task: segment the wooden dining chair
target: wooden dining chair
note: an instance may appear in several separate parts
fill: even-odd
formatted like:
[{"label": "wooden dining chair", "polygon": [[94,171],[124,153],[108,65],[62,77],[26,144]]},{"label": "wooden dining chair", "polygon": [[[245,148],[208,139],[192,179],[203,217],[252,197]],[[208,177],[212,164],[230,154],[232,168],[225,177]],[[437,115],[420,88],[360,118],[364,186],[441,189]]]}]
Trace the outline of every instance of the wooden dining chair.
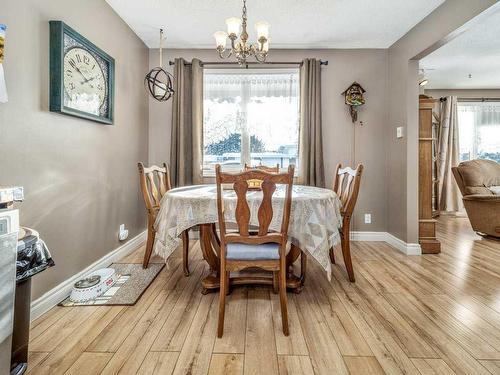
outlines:
[{"label": "wooden dining chair", "polygon": [[[342,228],[340,233],[341,237],[341,244],[342,252],[349,280],[353,283],[355,280],[350,251],[350,224],[352,215],[358,196],[363,168],[363,164],[358,164],[357,168],[353,170],[351,167],[342,168],[342,164],[338,163],[336,168],[334,178],[334,184],[333,189],[339,198],[342,204],[341,210],[342,220]],[[333,247],[329,251],[331,262],[335,263]]]},{"label": "wooden dining chair", "polygon": [[[264,171],[270,173],[279,173],[280,169],[280,165],[277,163],[275,167],[267,166],[260,164],[256,166],[252,166],[245,163],[244,166],[244,171],[255,170],[259,170]],[[276,270],[273,274],[273,293],[276,294],[278,293],[278,273]],[[262,182],[263,181],[252,179],[248,180],[250,187],[254,188],[258,186],[259,190]]]},{"label": "wooden dining chair", "polygon": [[[143,163],[139,161],[138,166],[139,171],[141,188],[148,216],[148,231],[146,247],[143,262],[143,268],[147,268],[152,253],[156,232],[154,226],[155,221],[160,208],[160,203],[162,198],[171,188],[169,169],[165,162],[162,167],[154,165],[146,168]],[[183,265],[185,276],[189,275],[188,259],[189,237],[187,230],[182,233],[183,247]]]},{"label": "wooden dining chair", "polygon": [[252,170],[256,169],[261,170],[266,172],[275,173],[279,173],[280,169],[280,165],[279,164],[275,164],[277,165],[273,167],[262,165],[254,166],[248,165],[246,162],[244,165],[244,171]]},{"label": "wooden dining chair", "polygon": [[[242,270],[251,267],[257,267],[269,271],[278,272],[278,285],[281,307],[283,334],[289,336],[287,307],[286,284],[286,248],[291,206],[291,198],[294,170],[294,166],[289,166],[287,173],[275,174],[256,169],[234,174],[221,172],[221,166],[216,164],[217,204],[220,233],[220,289],[218,331],[218,338],[223,336],[226,291],[229,286],[229,280],[230,272]],[[250,230],[250,209],[246,197],[249,187],[247,180],[256,179],[262,180],[262,201],[258,210],[258,230],[254,232]],[[222,184],[232,184],[237,198],[235,215],[237,227],[237,232],[227,232],[224,212],[223,189]],[[280,232],[269,231],[269,227],[273,217],[272,197],[276,189],[276,184],[286,184],[286,191]]]}]

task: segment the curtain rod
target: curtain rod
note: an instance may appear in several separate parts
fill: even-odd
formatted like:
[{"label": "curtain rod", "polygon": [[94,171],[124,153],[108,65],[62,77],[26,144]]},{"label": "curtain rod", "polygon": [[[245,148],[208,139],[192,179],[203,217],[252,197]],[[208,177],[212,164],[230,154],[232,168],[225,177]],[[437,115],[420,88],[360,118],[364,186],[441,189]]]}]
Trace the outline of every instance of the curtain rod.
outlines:
[{"label": "curtain rod", "polygon": [[458,101],[461,102],[500,102],[500,98],[458,98]]},{"label": "curtain rod", "polygon": [[[248,68],[249,65],[297,65],[301,66],[303,62],[277,62],[271,61],[273,62],[266,62],[262,63],[256,62],[249,62],[245,64],[245,68]],[[239,65],[239,63],[237,62],[228,62],[219,61],[215,62],[201,62],[201,66],[208,65]],[[326,60],[327,61],[320,60],[320,65],[328,65],[328,61]],[[175,65],[175,61],[169,61],[169,65]],[[191,65],[191,63],[186,63],[186,65]]]},{"label": "curtain rod", "polygon": [[[460,98],[460,97],[456,99],[459,102],[500,102],[500,98]],[[446,97],[442,97],[439,99],[441,102],[446,101]]]}]

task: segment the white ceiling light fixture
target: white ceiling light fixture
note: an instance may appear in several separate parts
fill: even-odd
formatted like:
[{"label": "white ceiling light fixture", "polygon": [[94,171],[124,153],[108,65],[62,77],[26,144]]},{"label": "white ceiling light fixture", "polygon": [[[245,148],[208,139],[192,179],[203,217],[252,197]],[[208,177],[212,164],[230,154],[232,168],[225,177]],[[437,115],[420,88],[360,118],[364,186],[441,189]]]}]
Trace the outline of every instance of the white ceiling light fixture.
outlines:
[{"label": "white ceiling light fixture", "polygon": [[[269,23],[262,21],[257,22],[255,26],[258,38],[258,44],[247,43],[249,36],[247,30],[247,15],[246,0],[243,0],[242,18],[233,17],[226,20],[227,28],[227,33],[223,31],[219,31],[214,34],[216,42],[216,48],[220,58],[225,59],[230,58],[233,54],[240,65],[244,65],[248,57],[253,56],[260,63],[265,62],[268,54],[270,40],[269,37]],[[226,50],[227,38],[231,40],[231,46],[229,50]],[[241,27],[241,34],[239,35],[240,41],[236,42]],[[224,53],[228,51],[226,55]]]},{"label": "white ceiling light fixture", "polygon": [[419,86],[424,86],[428,84],[430,82],[425,74],[425,69],[420,69],[421,73],[418,76],[418,82]]}]

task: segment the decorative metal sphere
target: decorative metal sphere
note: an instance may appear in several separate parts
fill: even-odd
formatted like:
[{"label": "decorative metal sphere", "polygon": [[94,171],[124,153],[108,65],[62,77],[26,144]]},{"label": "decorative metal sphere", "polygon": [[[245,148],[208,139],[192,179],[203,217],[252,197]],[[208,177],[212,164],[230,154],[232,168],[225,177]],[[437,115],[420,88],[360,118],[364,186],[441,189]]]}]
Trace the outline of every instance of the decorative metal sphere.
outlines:
[{"label": "decorative metal sphere", "polygon": [[171,98],[174,92],[173,87],[173,76],[160,67],[155,67],[147,74],[144,81],[147,86],[148,90],[152,97],[159,101],[166,101]]}]

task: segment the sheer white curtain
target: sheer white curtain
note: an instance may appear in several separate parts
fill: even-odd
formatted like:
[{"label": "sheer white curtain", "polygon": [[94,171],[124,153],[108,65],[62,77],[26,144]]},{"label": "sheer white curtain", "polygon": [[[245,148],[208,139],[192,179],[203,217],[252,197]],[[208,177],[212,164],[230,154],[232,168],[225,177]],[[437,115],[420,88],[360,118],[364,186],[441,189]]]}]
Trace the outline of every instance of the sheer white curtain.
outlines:
[{"label": "sheer white curtain", "polygon": [[500,161],[500,102],[486,102],[478,103],[460,102],[458,106],[459,129],[460,135],[460,161],[482,158]]},{"label": "sheer white curtain", "polygon": [[440,125],[438,133],[437,154],[438,200],[438,206],[440,211],[447,211],[454,212],[463,210],[458,187],[453,177],[451,168],[459,165],[459,133],[457,103],[457,96],[448,96],[445,100],[441,102],[440,113]]},{"label": "sheer white curtain", "polygon": [[281,168],[287,168],[289,164],[297,165],[299,121],[299,69],[250,69],[242,71],[233,69],[208,69],[204,70],[203,99],[204,118],[203,123],[203,136],[204,150],[203,163],[205,176],[213,175],[213,165],[219,162],[225,170],[241,170],[242,164],[274,166],[279,163]]},{"label": "sheer white curtain", "polygon": [[292,98],[298,96],[298,73],[296,69],[292,70],[284,70],[281,72],[271,72],[268,70],[254,70],[244,74],[238,73],[231,73],[228,69],[224,70],[212,70],[206,70],[204,81],[204,100],[231,101],[237,97],[242,95],[245,85],[249,87],[249,93],[251,98],[266,97],[285,97]]}]

